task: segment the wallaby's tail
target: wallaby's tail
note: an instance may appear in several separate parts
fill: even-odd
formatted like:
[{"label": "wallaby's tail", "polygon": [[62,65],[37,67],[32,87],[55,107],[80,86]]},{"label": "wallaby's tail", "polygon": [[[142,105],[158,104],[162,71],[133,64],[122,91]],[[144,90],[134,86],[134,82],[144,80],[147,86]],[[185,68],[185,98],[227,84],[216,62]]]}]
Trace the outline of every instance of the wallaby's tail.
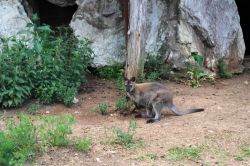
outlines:
[{"label": "wallaby's tail", "polygon": [[169,109],[174,113],[179,116],[192,113],[204,111],[204,109],[202,108],[193,109],[179,110],[174,106],[176,105],[171,105],[170,107],[169,105]]}]

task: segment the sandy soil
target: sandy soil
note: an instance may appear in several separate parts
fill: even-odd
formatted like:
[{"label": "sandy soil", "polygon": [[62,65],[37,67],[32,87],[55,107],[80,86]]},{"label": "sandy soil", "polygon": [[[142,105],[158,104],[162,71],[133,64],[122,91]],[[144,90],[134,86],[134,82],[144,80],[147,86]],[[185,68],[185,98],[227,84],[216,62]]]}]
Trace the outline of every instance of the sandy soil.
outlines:
[{"label": "sandy soil", "polygon": [[[209,83],[203,84],[201,88],[195,89],[183,84],[169,81],[162,81],[162,83],[171,88],[175,94],[175,103],[178,108],[188,108],[201,107],[205,108],[205,112],[196,113],[183,116],[174,116],[168,113],[163,113],[161,121],[153,124],[146,124],[146,119],[134,119],[134,115],[123,116],[115,111],[115,102],[119,95],[117,88],[111,81],[97,79],[97,78],[92,79],[82,88],[82,92],[76,97],[81,101],[70,108],[60,105],[44,106],[39,113],[59,114],[63,112],[69,112],[77,118],[77,122],[73,129],[73,137],[79,136],[84,137],[91,137],[93,142],[90,152],[86,154],[77,151],[71,148],[57,148],[53,149],[48,153],[37,158],[35,162],[27,165],[76,166],[80,165],[89,166],[106,166],[149,165],[242,165],[250,165],[250,157],[244,157],[244,161],[239,161],[235,160],[235,156],[243,156],[240,149],[241,145],[250,146],[250,73],[246,73],[241,75],[236,75],[233,79],[225,80],[219,80],[213,85]],[[118,127],[126,129],[131,119],[136,120],[137,124],[135,138],[143,140],[145,147],[139,148],[128,149],[121,146],[108,143],[112,136],[112,127]],[[197,161],[190,159],[192,158],[179,161],[170,161],[167,159],[168,155],[168,148],[177,147],[202,147],[201,159]],[[100,102],[106,102],[109,106],[109,115],[104,116],[92,111]],[[146,157],[148,153],[155,156],[154,158]],[[22,111],[23,109],[11,111]]]}]

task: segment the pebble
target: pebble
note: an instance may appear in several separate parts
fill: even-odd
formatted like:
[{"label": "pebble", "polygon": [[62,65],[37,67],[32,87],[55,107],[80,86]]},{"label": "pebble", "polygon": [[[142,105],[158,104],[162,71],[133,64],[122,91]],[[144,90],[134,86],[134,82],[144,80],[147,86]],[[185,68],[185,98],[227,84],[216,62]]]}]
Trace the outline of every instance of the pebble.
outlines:
[{"label": "pebble", "polygon": [[244,81],[244,84],[247,85],[250,83],[248,81]]}]

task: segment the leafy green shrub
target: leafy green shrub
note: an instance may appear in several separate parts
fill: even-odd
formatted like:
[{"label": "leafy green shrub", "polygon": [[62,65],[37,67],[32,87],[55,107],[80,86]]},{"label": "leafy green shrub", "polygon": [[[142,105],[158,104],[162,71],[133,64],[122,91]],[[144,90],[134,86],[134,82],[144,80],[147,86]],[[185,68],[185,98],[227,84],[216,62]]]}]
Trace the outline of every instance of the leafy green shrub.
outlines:
[{"label": "leafy green shrub", "polygon": [[102,115],[107,115],[108,113],[108,105],[105,103],[99,103],[98,107],[99,105],[99,110]]},{"label": "leafy green shrub", "polygon": [[25,161],[35,159],[36,155],[42,152],[47,149],[51,146],[58,146],[67,145],[69,142],[68,134],[71,134],[71,127],[75,120],[74,117],[68,114],[64,114],[59,116],[41,116],[36,119],[32,119],[25,115],[21,114],[17,120],[9,120],[5,123],[7,123],[7,127],[5,130],[1,129],[0,132],[0,165],[22,165]]},{"label": "leafy green shrub", "polygon": [[89,151],[90,147],[90,146],[92,142],[90,138],[82,138],[84,139],[77,138],[75,141],[74,145],[76,149],[85,153],[87,153]]},{"label": "leafy green shrub", "polygon": [[191,55],[191,57],[194,61],[194,63],[188,62],[186,63],[188,70],[186,74],[186,77],[187,75],[189,85],[193,87],[193,88],[197,88],[201,86],[201,81],[204,80],[209,80],[214,81],[214,77],[213,75],[209,75],[205,70],[203,64],[204,60],[203,56],[200,55],[196,52],[192,52]]},{"label": "leafy green shrub", "polygon": [[29,114],[34,115],[35,115],[38,110],[39,110],[41,106],[40,105],[35,103],[36,104],[33,104],[26,109],[28,110],[26,110]]},{"label": "leafy green shrub", "polygon": [[109,66],[105,66],[98,68],[97,67],[96,73],[97,71],[97,75],[98,75],[102,78],[113,80],[119,78],[121,75],[121,73],[124,73],[124,66],[121,64],[117,62],[111,62]]},{"label": "leafy green shrub", "polygon": [[128,106],[127,105],[127,101],[125,97],[122,97],[117,100],[115,106],[116,104],[116,108],[119,112],[123,112],[127,110]]},{"label": "leafy green shrub", "polygon": [[20,165],[26,161],[27,160],[31,160],[34,156],[35,158],[35,152],[38,150],[36,146],[36,141],[35,128],[34,128],[32,120],[30,119],[26,116],[21,115],[19,118],[19,122],[12,121],[8,121],[7,124],[7,130],[5,131],[0,131],[0,165]]},{"label": "leafy green shrub", "polygon": [[151,53],[150,55],[149,53],[145,61],[144,67],[144,71],[146,79],[153,81],[157,80],[161,78],[165,78],[169,77],[170,72],[171,70],[170,66],[163,61],[161,57],[160,57],[155,54]]},{"label": "leafy green shrub", "polygon": [[[72,30],[68,28],[62,27],[54,31],[47,25],[39,26],[36,23],[38,18],[34,16],[33,23],[28,23],[26,29],[22,30],[17,34],[22,35],[31,35],[32,39],[18,39],[14,37],[4,39],[4,38],[1,39],[3,44],[0,54],[0,106],[5,107],[14,107],[19,106],[27,99],[33,96],[40,100],[43,103],[61,102],[67,105],[70,105],[79,88],[80,84],[86,80],[85,76],[87,72],[87,68],[90,64],[92,60],[91,56],[93,52],[89,47],[90,41],[86,39],[79,41],[73,34]],[[28,43],[33,43],[32,47],[28,46]]]},{"label": "leafy green shrub", "polygon": [[[31,80],[28,76],[29,72],[27,70],[26,66],[29,66],[28,58],[32,53],[32,51],[25,47],[25,45],[14,37],[10,37],[5,39],[1,37],[2,47],[0,53],[0,106],[5,107],[16,107],[21,105],[25,100],[31,96],[32,85],[32,81]],[[8,43],[11,42],[12,46],[10,47]]]},{"label": "leafy green shrub", "polygon": [[42,144],[50,144],[54,146],[62,146],[67,145],[70,141],[70,139],[66,136],[73,133],[71,128],[74,123],[75,123],[75,118],[71,115],[67,114],[63,114],[59,116],[45,116],[41,117],[44,122],[43,124],[40,124],[38,129],[39,133],[38,132],[39,138],[40,136],[42,140],[46,140],[47,141]]},{"label": "leafy green shrub", "polygon": [[115,139],[114,143],[126,146],[127,147],[131,147],[135,142],[134,137],[136,126],[136,122],[134,121],[130,121],[129,123],[129,127],[127,131],[123,131],[121,128],[117,128],[116,126],[116,129],[115,127],[113,131],[115,135]]},{"label": "leafy green shrub", "polygon": [[226,78],[227,79],[232,77],[232,73],[229,71],[228,67],[225,63],[223,59],[220,59],[218,62],[218,71],[219,69],[218,73],[221,78]]}]

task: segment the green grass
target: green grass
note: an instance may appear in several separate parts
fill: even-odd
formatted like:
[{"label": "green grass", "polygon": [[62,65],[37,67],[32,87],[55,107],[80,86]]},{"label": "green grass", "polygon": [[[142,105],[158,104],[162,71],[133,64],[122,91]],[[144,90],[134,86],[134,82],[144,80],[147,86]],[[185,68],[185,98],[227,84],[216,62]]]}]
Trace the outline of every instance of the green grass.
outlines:
[{"label": "green grass", "polygon": [[242,152],[244,155],[244,156],[249,157],[250,157],[250,147],[244,146],[243,146],[240,148]]},{"label": "green grass", "polygon": [[135,132],[136,128],[136,122],[132,120],[129,122],[129,126],[127,131],[124,131],[123,129],[116,127],[113,128],[114,140],[110,143],[117,144],[121,145],[127,148],[135,148],[140,147],[140,148],[144,147],[144,143],[143,140],[135,140],[134,137]]},{"label": "green grass", "polygon": [[90,147],[90,146],[92,142],[90,138],[81,138],[83,139],[77,138],[75,141],[75,145],[74,145],[76,149],[85,153],[87,153],[89,151]]},{"label": "green grass", "polygon": [[99,103],[98,107],[99,105],[99,110],[102,115],[107,115],[108,113],[108,105],[105,103]]},{"label": "green grass", "polygon": [[196,161],[201,159],[201,158],[199,154],[202,150],[200,147],[186,147],[188,148],[180,147],[173,147],[168,150],[168,154],[167,159],[171,161],[178,161],[186,159],[191,159]]}]

